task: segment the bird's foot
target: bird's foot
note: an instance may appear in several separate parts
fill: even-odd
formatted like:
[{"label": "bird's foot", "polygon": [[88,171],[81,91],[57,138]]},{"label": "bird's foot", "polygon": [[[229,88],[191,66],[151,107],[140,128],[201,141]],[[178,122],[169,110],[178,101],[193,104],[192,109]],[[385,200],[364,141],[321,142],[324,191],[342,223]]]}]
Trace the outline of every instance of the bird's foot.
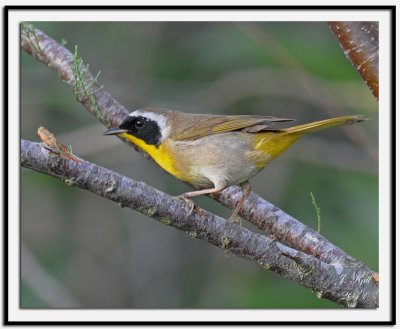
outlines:
[{"label": "bird's foot", "polygon": [[190,216],[192,213],[195,207],[195,205],[193,201],[184,194],[182,194],[175,197],[183,201],[184,201],[189,208],[189,212],[188,212],[187,216]]},{"label": "bird's foot", "polygon": [[230,216],[229,221],[230,221],[235,224],[240,224],[238,225],[242,226],[242,222],[240,217],[236,214],[234,213]]}]

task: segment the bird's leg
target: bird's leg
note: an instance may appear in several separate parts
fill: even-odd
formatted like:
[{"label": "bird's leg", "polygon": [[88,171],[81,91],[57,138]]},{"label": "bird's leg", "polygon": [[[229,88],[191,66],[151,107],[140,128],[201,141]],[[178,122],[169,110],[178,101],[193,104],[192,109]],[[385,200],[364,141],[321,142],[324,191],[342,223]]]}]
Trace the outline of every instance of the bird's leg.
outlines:
[{"label": "bird's leg", "polygon": [[232,214],[229,219],[234,223],[238,223],[241,224],[240,218],[239,220],[237,217],[237,216],[243,204],[248,197],[251,191],[251,186],[248,180],[238,185],[241,187],[242,195],[242,196]]},{"label": "bird's leg", "polygon": [[206,189],[198,190],[187,192],[177,196],[177,197],[185,202],[189,205],[191,209],[188,215],[190,215],[192,212],[195,206],[193,202],[190,198],[206,194],[209,194],[222,191],[226,186],[225,184],[215,184],[215,187]]},{"label": "bird's leg", "polygon": [[222,191],[225,187],[215,187],[213,188],[205,189],[192,191],[184,193],[178,196],[178,198],[190,198],[201,195],[214,193]]}]

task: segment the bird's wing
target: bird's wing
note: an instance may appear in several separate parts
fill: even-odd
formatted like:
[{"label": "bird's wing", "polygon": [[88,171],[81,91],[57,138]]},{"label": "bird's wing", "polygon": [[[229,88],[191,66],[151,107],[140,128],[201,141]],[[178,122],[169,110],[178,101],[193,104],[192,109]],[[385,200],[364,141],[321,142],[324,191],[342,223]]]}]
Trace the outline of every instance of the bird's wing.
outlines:
[{"label": "bird's wing", "polygon": [[241,130],[252,133],[271,130],[277,130],[272,127],[275,122],[280,122],[293,121],[293,119],[278,118],[269,116],[247,115],[222,116],[216,115],[203,115],[200,114],[196,115],[192,115],[191,120],[184,120],[187,122],[177,125],[179,128],[172,133],[171,138],[175,140],[195,140],[209,135]]}]

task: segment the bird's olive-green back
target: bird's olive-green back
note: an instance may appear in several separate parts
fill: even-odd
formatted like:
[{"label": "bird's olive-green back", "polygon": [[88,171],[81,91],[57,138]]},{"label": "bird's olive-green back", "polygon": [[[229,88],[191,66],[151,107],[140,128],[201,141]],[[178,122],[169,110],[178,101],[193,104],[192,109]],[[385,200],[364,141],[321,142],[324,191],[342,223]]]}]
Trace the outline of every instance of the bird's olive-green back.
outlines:
[{"label": "bird's olive-green back", "polygon": [[153,108],[149,108],[148,111],[154,112],[165,115],[168,119],[168,125],[170,125],[171,129],[169,138],[178,141],[189,141],[198,139],[210,135],[234,131],[248,128],[250,132],[254,132],[276,130],[273,125],[276,122],[280,122],[293,121],[293,119],[276,118],[271,116],[249,115],[235,115],[229,116],[221,115],[199,114],[193,114],[163,109]]}]

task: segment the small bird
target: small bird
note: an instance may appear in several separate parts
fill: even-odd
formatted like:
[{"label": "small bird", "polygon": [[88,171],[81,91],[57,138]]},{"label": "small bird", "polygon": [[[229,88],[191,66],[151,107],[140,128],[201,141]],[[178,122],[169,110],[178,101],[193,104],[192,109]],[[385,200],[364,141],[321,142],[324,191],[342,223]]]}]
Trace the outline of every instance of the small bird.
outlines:
[{"label": "small bird", "polygon": [[235,221],[240,210],[251,190],[249,179],[253,177],[277,156],[306,134],[328,128],[360,122],[366,119],[360,115],[342,116],[295,126],[287,128],[275,128],[274,124],[294,120],[269,116],[251,115],[226,115],[192,114],[160,108],[149,107],[134,111],[127,116],[119,126],[106,131],[103,135],[115,135],[127,139],[152,157],[158,165],[175,177],[194,186],[197,190],[184,193],[178,197],[185,199],[201,195],[219,192],[232,185],[240,185],[242,192],[242,196],[229,219]]}]

